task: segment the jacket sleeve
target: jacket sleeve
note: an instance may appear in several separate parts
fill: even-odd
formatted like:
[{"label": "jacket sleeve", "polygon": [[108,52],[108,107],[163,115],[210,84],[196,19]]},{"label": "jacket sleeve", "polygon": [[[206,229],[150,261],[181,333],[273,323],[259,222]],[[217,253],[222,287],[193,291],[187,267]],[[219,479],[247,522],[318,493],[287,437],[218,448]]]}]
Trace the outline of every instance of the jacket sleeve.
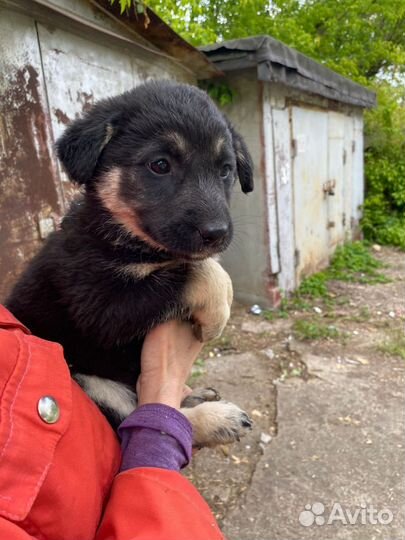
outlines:
[{"label": "jacket sleeve", "polygon": [[35,537],[31,536],[16,524],[7,520],[6,518],[0,517],[0,538],[10,540],[36,540]]},{"label": "jacket sleeve", "polygon": [[118,475],[114,480],[109,500],[106,507],[102,521],[95,540],[191,540],[225,540],[208,506],[201,496],[191,483],[179,473],[175,471],[153,468],[139,468],[126,471]]}]

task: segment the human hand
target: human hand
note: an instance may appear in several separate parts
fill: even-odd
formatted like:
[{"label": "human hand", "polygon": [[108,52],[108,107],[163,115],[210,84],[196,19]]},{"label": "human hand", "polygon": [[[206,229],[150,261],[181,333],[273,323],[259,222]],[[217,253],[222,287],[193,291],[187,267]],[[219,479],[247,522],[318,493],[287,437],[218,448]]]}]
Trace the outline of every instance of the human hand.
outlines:
[{"label": "human hand", "polygon": [[194,336],[191,323],[173,320],[157,326],[148,333],[143,344],[141,359],[141,372],[137,385],[138,404],[143,405],[147,403],[161,403],[178,409],[184,395],[185,384],[197,355],[201,351],[202,345]]}]

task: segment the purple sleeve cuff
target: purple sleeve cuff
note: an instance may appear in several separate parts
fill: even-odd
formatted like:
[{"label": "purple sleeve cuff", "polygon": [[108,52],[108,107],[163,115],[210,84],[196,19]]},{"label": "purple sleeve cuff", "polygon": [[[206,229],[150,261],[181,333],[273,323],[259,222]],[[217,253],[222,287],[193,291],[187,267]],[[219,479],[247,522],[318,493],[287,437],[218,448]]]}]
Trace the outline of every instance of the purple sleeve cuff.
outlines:
[{"label": "purple sleeve cuff", "polygon": [[178,471],[190,462],[192,449],[192,428],[190,423],[184,415],[174,408],[161,404],[147,404],[138,408],[125,419],[118,428],[118,433],[121,439],[122,459],[120,471],[141,467],[151,467],[169,469]]}]

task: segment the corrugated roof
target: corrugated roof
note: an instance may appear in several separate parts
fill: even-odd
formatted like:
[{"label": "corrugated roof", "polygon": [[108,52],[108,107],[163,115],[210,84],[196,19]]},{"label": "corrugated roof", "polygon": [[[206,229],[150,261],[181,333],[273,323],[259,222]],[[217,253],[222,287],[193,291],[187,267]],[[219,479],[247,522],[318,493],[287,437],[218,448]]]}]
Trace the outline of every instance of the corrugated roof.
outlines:
[{"label": "corrugated roof", "polygon": [[248,68],[257,66],[258,80],[281,83],[299,90],[319,95],[337,101],[366,108],[372,108],[376,103],[376,97],[375,93],[335,72],[283,43],[269,36],[253,37],[229,41],[200,48],[219,69],[225,72]]}]

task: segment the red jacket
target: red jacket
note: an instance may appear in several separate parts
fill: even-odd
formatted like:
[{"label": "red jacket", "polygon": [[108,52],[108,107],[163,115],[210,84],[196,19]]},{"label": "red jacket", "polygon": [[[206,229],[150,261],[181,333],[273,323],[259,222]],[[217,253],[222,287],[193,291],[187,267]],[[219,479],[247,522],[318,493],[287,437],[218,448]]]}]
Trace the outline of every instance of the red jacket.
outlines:
[{"label": "red jacket", "polygon": [[[120,459],[120,448],[115,434],[94,404],[71,378],[60,345],[36,338],[4,308],[0,305],[0,540],[7,540],[200,540],[219,540],[223,537],[207,505],[194,487],[177,472],[152,468],[133,469],[117,475]],[[44,423],[37,411],[38,400],[44,396],[52,396],[57,401],[60,411],[59,421],[52,424]]]}]

